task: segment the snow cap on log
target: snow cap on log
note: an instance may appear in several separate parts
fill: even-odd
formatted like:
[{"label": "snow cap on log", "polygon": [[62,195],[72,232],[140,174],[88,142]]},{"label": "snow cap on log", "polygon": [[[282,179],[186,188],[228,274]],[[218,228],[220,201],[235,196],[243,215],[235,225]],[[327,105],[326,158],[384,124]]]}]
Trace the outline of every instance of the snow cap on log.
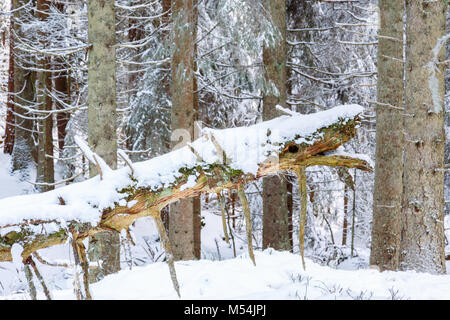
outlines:
[{"label": "snow cap on log", "polygon": [[[105,210],[109,208],[122,207],[126,208],[129,204],[129,195],[122,190],[145,189],[152,193],[176,186],[185,175],[190,172],[198,178],[199,174],[195,168],[210,168],[219,163],[222,158],[218,153],[217,148],[208,136],[213,136],[226,155],[228,168],[256,177],[262,163],[272,156],[276,156],[289,141],[299,145],[314,144],[320,137],[323,128],[354,120],[357,115],[363,112],[363,107],[356,105],[343,105],[328,110],[306,115],[283,116],[246,127],[241,127],[219,130],[207,128],[202,131],[203,135],[192,143],[164,155],[145,161],[133,163],[133,176],[129,166],[114,170],[104,167],[109,172],[101,179],[97,176],[82,182],[76,183],[43,193],[6,198],[0,200],[0,237],[10,228],[4,229],[4,226],[14,227],[20,224],[32,222],[53,222],[59,225],[67,221],[77,221],[81,223],[89,223],[94,227],[99,223]],[[192,148],[200,154],[202,161],[192,152]],[[188,178],[187,182],[191,187],[194,177]],[[78,141],[78,145],[84,146],[82,142]],[[186,192],[187,185],[182,191]]]}]

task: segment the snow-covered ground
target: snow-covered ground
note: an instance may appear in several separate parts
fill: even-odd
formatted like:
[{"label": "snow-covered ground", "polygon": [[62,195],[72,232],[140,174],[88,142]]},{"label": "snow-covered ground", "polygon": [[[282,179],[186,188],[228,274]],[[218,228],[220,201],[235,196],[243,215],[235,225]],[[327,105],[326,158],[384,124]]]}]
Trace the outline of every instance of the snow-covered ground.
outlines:
[{"label": "snow-covered ground", "polygon": [[[306,258],[306,270],[303,270],[300,255],[268,249],[264,251],[256,250],[256,267],[248,257],[245,242],[245,226],[238,223],[235,236],[237,257],[234,257],[232,245],[224,242],[220,215],[212,204],[202,211],[204,226],[202,230],[202,259],[198,261],[184,261],[176,262],[176,269],[181,291],[181,299],[246,299],[250,300],[330,299],[450,299],[450,275],[435,275],[412,272],[379,272],[373,269],[367,268],[368,250],[358,249],[359,257],[346,260],[339,265],[337,269],[320,265]],[[129,247],[125,244],[122,251],[122,269],[119,273],[108,276],[99,282],[91,285],[90,289],[94,299],[178,299],[171,282],[167,264],[163,262],[164,254],[160,247],[158,234],[151,218],[144,218],[136,222],[133,232],[136,245]],[[29,299],[24,273],[22,267],[9,262],[0,262],[0,299]],[[47,266],[37,262],[38,267],[51,291],[53,299],[75,299],[73,288],[73,269]],[[30,184],[17,181],[17,177],[10,175],[8,169],[9,156],[0,153],[0,198],[30,192]],[[61,245],[39,251],[46,260],[73,263],[68,245]],[[40,286],[36,283],[39,299],[46,299]]]},{"label": "snow-covered ground", "polygon": [[[33,189],[33,185],[24,181],[22,182],[18,181],[18,176],[11,174],[10,169],[10,156],[3,153],[3,148],[0,151],[0,199],[8,197],[22,194],[31,193]],[[30,181],[34,181],[34,177],[30,177]]]},{"label": "snow-covered ground", "polygon": [[[244,254],[236,258],[219,261],[204,260],[176,262],[177,275],[180,283],[181,299],[224,299],[257,300],[339,299],[450,299],[450,276],[423,274],[412,272],[379,272],[373,269],[357,270],[342,270],[321,266],[306,258],[306,271],[302,269],[300,256],[294,254],[266,249],[268,250],[255,252],[257,265],[253,266],[250,259]],[[126,300],[153,299],[178,299],[171,283],[167,264],[162,261],[128,270],[123,270],[116,274],[108,276],[90,287],[93,299],[122,299]],[[71,289],[52,291],[53,299],[75,299]],[[0,298],[9,299],[27,299],[27,294],[15,294]],[[41,291],[39,298],[46,299]]]},{"label": "snow-covered ground", "polygon": [[[349,299],[450,299],[450,275],[441,276],[408,272],[379,272],[375,270],[338,270],[316,264],[306,259],[306,272],[302,267],[299,255],[267,249],[268,250],[255,252],[257,265],[253,266],[250,260],[245,254],[232,259],[221,261],[212,261],[208,260],[177,262],[176,266],[182,299]],[[168,276],[168,268],[165,263],[159,262],[143,267],[138,267],[133,270],[125,270],[107,277],[102,281],[92,286],[93,299],[178,299]],[[73,297],[73,293],[69,291],[54,292],[54,299],[69,299]]]}]

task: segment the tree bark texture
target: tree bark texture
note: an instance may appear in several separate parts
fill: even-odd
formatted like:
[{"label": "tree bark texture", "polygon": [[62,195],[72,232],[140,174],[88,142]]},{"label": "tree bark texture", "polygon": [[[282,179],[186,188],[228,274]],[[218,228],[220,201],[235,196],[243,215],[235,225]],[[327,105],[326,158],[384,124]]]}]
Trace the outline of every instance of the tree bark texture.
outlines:
[{"label": "tree bark texture", "polygon": [[348,187],[349,186],[345,185],[344,190],[344,212],[343,219],[342,238],[342,244],[344,247],[347,243],[348,225]]},{"label": "tree bark texture", "polygon": [[379,0],[380,12],[380,23],[378,53],[378,70],[377,93],[376,118],[376,158],[374,192],[373,213],[372,242],[370,261],[371,265],[376,265],[382,270],[397,270],[399,266],[399,257],[401,226],[401,215],[403,160],[403,147],[404,143],[403,130],[403,63],[403,29],[404,1]]},{"label": "tree bark texture", "polygon": [[443,1],[408,0],[406,4],[407,15],[406,35],[405,102],[405,120],[404,124],[405,138],[403,182],[403,208],[402,212],[403,226],[401,241],[400,267],[404,270],[411,269],[420,272],[427,272],[439,274],[445,273],[444,240],[444,175],[443,169],[445,140],[444,125],[444,64],[438,62],[444,61],[444,47],[449,35],[445,36],[445,12],[446,6]]},{"label": "tree bark texture", "polygon": [[[19,57],[24,53],[15,48],[14,49],[14,93],[17,93],[14,97],[15,125],[15,141],[12,156],[12,167],[14,171],[19,171],[24,179],[28,178],[29,174],[28,169],[34,160],[33,156],[34,148],[34,144],[32,135],[33,125],[32,114],[21,106],[31,107],[35,97],[35,91],[33,86],[34,76],[34,72],[22,68],[19,64],[28,65]],[[19,37],[23,37],[24,33],[17,22],[20,21],[25,9],[15,10],[13,16],[14,22],[14,32]],[[28,2],[25,0],[13,0],[13,10],[23,7]]]},{"label": "tree bark texture", "polygon": [[[88,137],[89,145],[94,152],[104,159],[111,168],[116,168],[117,164],[117,146],[116,131],[117,127],[116,102],[116,57],[115,46],[116,42],[115,25],[115,16],[114,3],[109,1],[99,0],[88,0],[88,37],[90,45],[88,60],[88,131]],[[90,170],[92,177],[98,173],[95,165],[91,165]]]},{"label": "tree bark texture", "polygon": [[[59,94],[63,97],[61,99],[65,104],[70,104],[71,90],[71,84],[69,71],[65,70],[66,71],[62,71],[55,75],[54,84],[55,94]],[[61,156],[64,148],[66,133],[66,128],[68,123],[70,119],[70,112],[58,112],[56,115],[56,121],[58,141],[58,145],[60,156]],[[57,69],[67,69],[68,67],[63,58],[57,57],[55,59]],[[62,3],[55,3],[56,8],[62,13],[64,13],[65,5]],[[55,109],[60,110],[66,108],[63,104],[56,100],[55,101]]]},{"label": "tree bark texture", "polygon": [[[173,35],[172,70],[172,92],[171,127],[173,132],[178,129],[185,130],[182,143],[191,142],[194,138],[194,124],[197,112],[197,95],[194,93],[196,89],[195,66],[195,48],[197,11],[196,7],[196,0],[172,0]],[[175,260],[191,260],[200,258],[200,215],[201,207],[199,197],[188,199],[183,199],[171,205],[170,209],[169,230],[169,237],[171,241]],[[178,140],[174,142],[174,146],[178,145]]]},{"label": "tree bark texture", "polygon": [[[55,78],[54,84],[55,86],[55,91],[62,95],[62,99],[65,103],[70,104],[70,78],[69,74],[65,71],[58,74]],[[68,123],[70,119],[70,113],[66,112],[58,112],[56,115],[59,153],[60,152],[61,154],[64,148],[66,133],[66,128]],[[64,109],[66,107],[58,101],[55,101],[55,109],[60,110]]]},{"label": "tree bark texture", "polygon": [[[14,38],[13,34],[14,24],[14,19],[12,18],[10,19],[9,42],[9,56],[8,85],[7,108],[5,133],[4,148],[4,153],[8,154],[12,154],[14,145],[14,126],[15,122],[14,115],[14,95],[12,94],[14,91]],[[13,8],[13,1],[11,1],[11,8]]]},{"label": "tree bark texture", "polygon": [[[90,148],[101,157],[111,168],[115,169],[117,165],[117,140],[116,135],[117,125],[116,102],[116,55],[115,46],[116,42],[114,1],[96,0],[88,0],[88,39],[90,44],[88,60],[88,140]],[[89,257],[91,261],[103,261],[96,275],[92,276],[98,280],[101,276],[116,272],[120,269],[120,238],[118,233],[114,231],[105,231],[97,234],[90,238]],[[95,176],[98,172],[96,166],[90,164],[90,175]]]},{"label": "tree bark texture", "polygon": [[[52,132],[53,126],[53,115],[42,113],[38,122],[38,157],[36,182],[41,183],[54,183],[54,177],[53,142]],[[51,61],[49,56],[41,54],[38,59],[38,65],[41,70],[37,72],[37,91],[36,89],[37,101],[39,110],[48,111],[52,111],[52,100],[47,91],[51,90],[52,83],[49,72]],[[36,7],[36,17],[42,22],[46,22],[49,14],[50,1],[46,0],[38,0]],[[42,192],[54,189],[53,185],[37,185],[37,189]],[[45,39],[49,36],[40,31],[41,38]],[[41,40],[41,46],[45,48],[46,45],[45,40]]]},{"label": "tree bark texture", "polygon": [[[269,120],[281,115],[280,111],[275,108],[276,104],[286,107],[286,0],[274,0],[266,2],[266,7],[271,15],[273,27],[278,34],[276,43],[272,46],[265,46],[263,49],[263,60],[265,72],[266,91],[263,96],[263,120]],[[282,177],[276,176],[263,178],[263,248],[271,247],[278,250],[291,250],[291,246],[289,238],[289,228],[288,191],[287,180]]]}]

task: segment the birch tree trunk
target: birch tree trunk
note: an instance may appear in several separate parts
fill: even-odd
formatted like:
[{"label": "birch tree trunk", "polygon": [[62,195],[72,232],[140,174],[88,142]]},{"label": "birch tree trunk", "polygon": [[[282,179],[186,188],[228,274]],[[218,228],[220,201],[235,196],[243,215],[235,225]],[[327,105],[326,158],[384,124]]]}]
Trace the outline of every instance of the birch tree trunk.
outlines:
[{"label": "birch tree trunk", "polygon": [[397,270],[399,266],[399,257],[401,226],[401,214],[403,161],[402,157],[404,141],[403,134],[403,59],[403,29],[404,1],[379,0],[380,20],[378,55],[378,70],[377,93],[376,118],[376,160],[373,210],[372,245],[371,250],[370,263],[377,266],[382,270]]},{"label": "birch tree trunk", "polygon": [[[115,169],[117,165],[117,146],[116,131],[117,127],[116,104],[116,57],[115,46],[116,42],[115,25],[115,14],[114,1],[94,0],[88,0],[88,37],[90,45],[88,61],[88,141],[91,149],[106,161],[111,168]],[[90,238],[89,257],[91,261],[102,261],[97,273],[93,272],[90,281],[98,280],[103,276],[116,272],[120,269],[120,238],[118,233],[113,231],[105,231]],[[95,176],[98,172],[96,166],[90,164],[90,175]]]},{"label": "birch tree trunk", "polygon": [[445,12],[446,6],[443,1],[408,0],[406,6],[407,24],[406,28],[407,40],[406,44],[405,93],[405,140],[403,186],[403,229],[401,241],[400,267],[404,270],[413,270],[438,274],[445,273],[444,240],[444,200],[443,196],[444,182],[444,174],[443,170],[445,137],[444,130],[444,64],[438,62],[444,60],[444,47],[449,35],[445,36]]},{"label": "birch tree trunk", "polygon": [[[171,116],[174,147],[186,144],[194,139],[194,123],[197,113],[197,95],[194,93],[196,89],[195,66],[195,48],[197,11],[196,7],[196,0],[172,0],[173,38],[174,46],[172,56],[172,103]],[[170,205],[169,234],[175,260],[188,260],[200,258],[200,197],[189,199],[183,199]]]},{"label": "birch tree trunk", "polygon": [[[279,105],[286,107],[286,0],[265,1],[267,10],[271,15],[273,26],[279,34],[273,46],[265,46],[263,49],[263,60],[265,71],[266,91],[263,96],[263,120],[269,120],[281,115],[275,106]],[[263,248],[271,247],[278,250],[290,250],[289,229],[288,188],[286,179],[281,178],[277,176],[263,178]]]}]

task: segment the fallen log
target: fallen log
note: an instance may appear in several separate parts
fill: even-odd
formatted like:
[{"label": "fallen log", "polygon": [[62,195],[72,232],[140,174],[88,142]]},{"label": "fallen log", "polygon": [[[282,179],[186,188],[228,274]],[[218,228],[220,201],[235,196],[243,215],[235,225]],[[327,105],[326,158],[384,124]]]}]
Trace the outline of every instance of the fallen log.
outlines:
[{"label": "fallen log", "polygon": [[12,261],[11,248],[14,244],[20,244],[23,248],[21,255],[24,262],[37,250],[64,243],[69,240],[78,242],[95,233],[106,230],[127,230],[133,222],[142,217],[151,216],[159,220],[160,211],[167,205],[180,199],[194,197],[204,193],[218,193],[224,189],[234,189],[242,191],[242,186],[259,178],[285,171],[297,172],[309,166],[322,165],[335,167],[339,166],[371,171],[372,166],[368,157],[351,155],[335,150],[354,137],[360,122],[359,115],[364,109],[356,105],[345,105],[314,114],[284,116],[248,127],[243,127],[220,130],[204,129],[201,137],[193,142],[169,153],[146,161],[130,164],[118,170],[111,170],[95,157],[103,175],[43,193],[13,197],[0,200],[0,261]]}]

